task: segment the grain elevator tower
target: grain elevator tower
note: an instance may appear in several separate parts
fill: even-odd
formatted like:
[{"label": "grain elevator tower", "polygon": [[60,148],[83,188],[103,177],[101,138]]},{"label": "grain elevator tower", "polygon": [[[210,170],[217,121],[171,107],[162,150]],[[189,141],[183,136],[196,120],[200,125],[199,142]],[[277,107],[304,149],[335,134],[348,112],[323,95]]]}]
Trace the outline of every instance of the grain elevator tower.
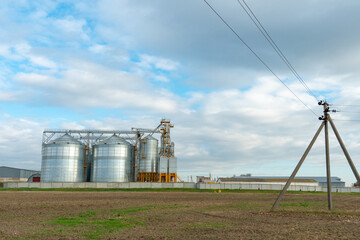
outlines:
[{"label": "grain elevator tower", "polygon": [[171,142],[170,131],[174,126],[175,125],[171,124],[170,120],[162,119],[161,122],[161,129],[160,127],[161,135],[161,145],[159,155],[160,156],[159,163],[159,170],[158,168],[159,176],[159,182],[177,182],[177,159],[175,158],[174,151],[174,142]]}]

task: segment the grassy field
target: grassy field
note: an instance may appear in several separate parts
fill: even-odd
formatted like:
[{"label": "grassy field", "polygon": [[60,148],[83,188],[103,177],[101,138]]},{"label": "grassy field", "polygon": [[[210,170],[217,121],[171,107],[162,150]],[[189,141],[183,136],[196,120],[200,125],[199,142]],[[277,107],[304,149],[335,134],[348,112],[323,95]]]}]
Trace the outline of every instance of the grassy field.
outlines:
[{"label": "grassy field", "polygon": [[360,233],[360,194],[334,194],[333,199],[335,211],[327,211],[326,193],[291,192],[286,195],[276,211],[270,212],[271,207],[279,192],[271,191],[230,190],[219,193],[207,190],[185,189],[122,189],[80,189],[76,189],[64,189],[55,191],[51,189],[32,189],[28,191],[21,189],[6,191],[0,191],[0,239],[157,239],[359,239]]}]

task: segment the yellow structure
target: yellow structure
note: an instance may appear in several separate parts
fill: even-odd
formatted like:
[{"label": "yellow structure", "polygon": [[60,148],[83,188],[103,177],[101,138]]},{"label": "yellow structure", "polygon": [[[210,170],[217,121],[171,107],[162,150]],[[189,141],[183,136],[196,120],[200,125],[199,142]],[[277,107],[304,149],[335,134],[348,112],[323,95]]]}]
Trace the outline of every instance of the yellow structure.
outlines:
[{"label": "yellow structure", "polygon": [[[159,126],[154,130],[154,132],[159,129],[161,133],[160,150],[159,155],[160,157],[157,163],[157,172],[141,172],[137,173],[139,182],[163,182],[168,183],[172,182],[176,183],[178,179],[177,172],[177,161],[174,155],[174,144],[171,140],[170,135],[170,129],[174,127],[170,120],[162,119]],[[142,154],[139,154],[139,158],[146,158],[146,156]],[[146,143],[144,139],[139,141],[139,143]]]},{"label": "yellow structure", "polygon": [[138,177],[138,181],[141,182],[157,182],[158,178],[158,174],[155,172],[139,172]]},{"label": "yellow structure", "polygon": [[175,125],[171,124],[170,120],[162,119],[161,122],[161,129],[160,127],[161,135],[161,143],[159,167],[159,177],[158,181],[161,182],[174,182],[176,183],[178,179],[176,171],[176,159],[174,155],[174,143],[171,142],[170,131],[174,126]]}]

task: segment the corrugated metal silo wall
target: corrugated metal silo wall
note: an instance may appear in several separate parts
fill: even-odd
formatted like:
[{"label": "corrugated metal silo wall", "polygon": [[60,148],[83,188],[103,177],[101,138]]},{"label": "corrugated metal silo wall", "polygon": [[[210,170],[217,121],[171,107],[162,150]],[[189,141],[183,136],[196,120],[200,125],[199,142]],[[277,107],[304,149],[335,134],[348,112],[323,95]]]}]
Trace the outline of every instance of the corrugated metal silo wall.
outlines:
[{"label": "corrugated metal silo wall", "polygon": [[92,182],[128,182],[132,181],[132,165],[133,151],[133,146],[128,143],[118,143],[114,144],[98,144],[93,147],[93,161],[91,179]]},{"label": "corrugated metal silo wall", "polygon": [[148,137],[143,139],[142,140],[140,146],[139,167],[139,171],[142,172],[157,172],[158,170],[158,163],[159,159],[158,148],[158,140],[152,137]]},{"label": "corrugated metal silo wall", "polygon": [[61,143],[59,144],[43,144],[42,157],[42,171],[41,182],[84,182],[84,170],[83,166],[84,162],[84,146],[77,144],[71,144]]}]

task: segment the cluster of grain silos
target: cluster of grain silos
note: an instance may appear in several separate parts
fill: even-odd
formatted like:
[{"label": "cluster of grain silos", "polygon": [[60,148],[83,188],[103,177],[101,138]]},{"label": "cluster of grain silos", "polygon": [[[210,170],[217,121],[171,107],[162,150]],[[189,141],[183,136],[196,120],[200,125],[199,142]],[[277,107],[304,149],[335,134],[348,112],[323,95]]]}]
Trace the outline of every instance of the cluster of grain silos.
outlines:
[{"label": "cluster of grain silos", "polygon": [[[136,141],[131,142],[124,137],[120,136],[121,131],[116,132],[95,130],[72,130],[54,131],[48,130],[45,132],[51,135],[46,137],[44,130],[45,142],[43,139],[42,152],[41,182],[83,182],[87,181],[96,182],[176,182],[176,159],[170,157],[172,162],[175,160],[175,167],[170,169],[173,177],[168,177],[169,171],[169,167],[164,167],[164,156],[161,156],[163,147],[159,148],[159,141],[151,135],[142,138],[140,133],[147,132],[143,130],[129,131],[123,131],[128,135],[134,133]],[[104,138],[104,134],[109,134],[113,134]],[[55,138],[55,134],[63,134]],[[81,136],[86,133],[86,137]]]}]

